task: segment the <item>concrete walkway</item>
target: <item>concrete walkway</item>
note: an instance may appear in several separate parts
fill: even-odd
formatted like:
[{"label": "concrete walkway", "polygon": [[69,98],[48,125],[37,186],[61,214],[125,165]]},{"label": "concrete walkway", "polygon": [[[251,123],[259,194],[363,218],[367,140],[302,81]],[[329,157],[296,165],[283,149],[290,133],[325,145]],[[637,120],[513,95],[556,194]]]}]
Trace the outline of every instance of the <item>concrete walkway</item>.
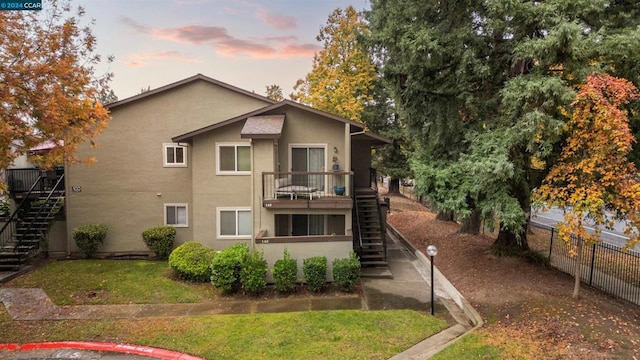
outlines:
[{"label": "concrete walkway", "polygon": [[[302,299],[228,300],[190,304],[143,304],[60,306],[55,305],[41,289],[7,288],[0,288],[0,303],[4,304],[11,318],[18,321],[138,318],[228,314],[334,310],[350,309],[377,310],[410,309],[430,312],[430,261],[391,227],[389,233],[388,259],[391,278],[362,278],[363,296],[313,297]],[[444,347],[451,341],[482,324],[482,319],[447,280],[435,269],[436,314],[448,314],[454,325],[441,333],[431,337],[404,352],[393,357],[394,360],[409,359],[426,359]],[[22,355],[14,358],[42,359],[51,357],[41,357],[19,351],[0,351],[0,358],[6,358],[9,354]],[[0,272],[0,282],[7,275]],[[97,357],[88,357],[77,357],[83,359],[92,359]],[[112,356],[123,357],[117,354]]]}]

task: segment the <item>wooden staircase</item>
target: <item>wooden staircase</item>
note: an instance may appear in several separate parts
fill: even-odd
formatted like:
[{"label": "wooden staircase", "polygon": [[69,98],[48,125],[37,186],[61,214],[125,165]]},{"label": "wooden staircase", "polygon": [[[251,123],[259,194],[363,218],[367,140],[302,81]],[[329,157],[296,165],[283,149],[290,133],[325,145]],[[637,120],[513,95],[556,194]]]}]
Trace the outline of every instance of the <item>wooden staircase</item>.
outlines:
[{"label": "wooden staircase", "polygon": [[0,271],[10,271],[19,269],[31,258],[41,253],[43,246],[46,242],[47,235],[56,215],[64,205],[65,190],[56,190],[57,186],[34,199],[26,199],[22,201],[11,217],[0,230]]},{"label": "wooden staircase", "polygon": [[358,230],[356,242],[356,251],[359,254],[362,267],[388,267],[386,252],[386,242],[385,227],[383,223],[377,192],[369,188],[362,189],[356,189],[355,194],[356,226]]}]

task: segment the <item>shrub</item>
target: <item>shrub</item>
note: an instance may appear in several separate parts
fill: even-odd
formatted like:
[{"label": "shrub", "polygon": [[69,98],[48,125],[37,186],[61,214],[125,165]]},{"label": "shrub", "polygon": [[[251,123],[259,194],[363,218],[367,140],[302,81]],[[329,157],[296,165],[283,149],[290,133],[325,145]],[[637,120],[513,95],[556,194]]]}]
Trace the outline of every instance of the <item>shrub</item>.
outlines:
[{"label": "shrub", "polygon": [[295,287],[297,280],[297,260],[291,259],[289,251],[285,248],[283,258],[276,261],[272,270],[276,290],[280,292],[285,293],[292,291]]},{"label": "shrub", "polygon": [[176,234],[175,228],[168,226],[157,226],[145,230],[142,234],[143,239],[148,248],[156,253],[159,258],[166,259],[171,253]]},{"label": "shrub", "polygon": [[78,248],[83,251],[87,258],[90,258],[97,250],[100,245],[103,244],[107,234],[108,229],[105,225],[97,224],[88,224],[75,227],[72,232],[72,235]]},{"label": "shrub", "polygon": [[216,253],[213,249],[203,246],[201,243],[190,241],[179,246],[171,252],[168,262],[172,269],[177,273],[180,278],[187,280],[199,282],[205,282],[210,280],[211,274],[211,262]]},{"label": "shrub", "polygon": [[305,278],[305,281],[312,292],[320,292],[324,286],[326,282],[327,264],[327,260],[325,256],[320,256],[308,258],[303,260],[303,270]]},{"label": "shrub", "polygon": [[262,253],[254,250],[245,260],[242,266],[240,275],[241,285],[244,290],[250,293],[257,294],[263,291],[266,286],[266,274],[268,266],[266,261],[264,258]]},{"label": "shrub", "polygon": [[240,286],[240,274],[242,266],[248,256],[249,250],[248,246],[244,243],[240,243],[225,249],[214,256],[211,265],[211,282],[214,287],[221,289],[226,292],[230,292],[236,289]]},{"label": "shrub", "polygon": [[349,258],[341,259],[335,259],[332,264],[334,283],[347,291],[352,291],[353,286],[359,281],[360,275],[360,261],[353,251],[351,251]]}]

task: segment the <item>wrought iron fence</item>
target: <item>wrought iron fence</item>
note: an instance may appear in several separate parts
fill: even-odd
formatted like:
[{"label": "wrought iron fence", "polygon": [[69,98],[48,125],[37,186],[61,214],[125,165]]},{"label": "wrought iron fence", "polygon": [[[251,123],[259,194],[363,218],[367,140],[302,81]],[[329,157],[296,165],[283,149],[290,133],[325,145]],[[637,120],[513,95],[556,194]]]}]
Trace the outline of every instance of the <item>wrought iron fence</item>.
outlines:
[{"label": "wrought iron fence", "polygon": [[[602,242],[597,244],[582,246],[582,260],[580,270],[580,276],[583,283],[603,291],[613,296],[640,306],[640,253],[632,250],[625,250],[621,247],[608,243]],[[578,242],[583,240],[577,237],[572,237],[570,244],[558,238],[556,230],[552,227],[531,221],[530,228],[534,235],[529,242],[530,248],[547,254],[551,265],[559,270],[574,276],[577,260]]]}]

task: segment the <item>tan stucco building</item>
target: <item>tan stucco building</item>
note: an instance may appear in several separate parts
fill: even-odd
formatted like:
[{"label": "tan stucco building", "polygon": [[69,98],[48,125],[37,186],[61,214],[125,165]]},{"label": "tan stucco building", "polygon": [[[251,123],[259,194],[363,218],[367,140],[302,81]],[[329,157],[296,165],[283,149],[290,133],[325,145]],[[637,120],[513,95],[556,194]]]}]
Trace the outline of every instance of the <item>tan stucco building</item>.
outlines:
[{"label": "tan stucco building", "polygon": [[109,227],[106,241],[99,250],[103,255],[142,254],[149,252],[140,234],[155,225],[173,225],[177,231],[176,245],[193,240],[218,250],[240,242],[262,251],[270,266],[288,250],[301,266],[303,258],[324,255],[329,260],[347,257],[352,249],[360,250],[362,242],[354,199],[358,189],[370,188],[371,147],[389,142],[384,138],[367,132],[362,124],[345,119],[287,100],[278,102],[201,75],[196,76],[107,105],[113,117],[107,129],[95,139],[96,147],[87,145],[80,148],[79,157],[94,157],[97,161],[93,165],[76,164],[65,167],[65,206],[66,224],[49,241],[49,253],[55,256],[79,252],[71,238],[72,228],[83,224],[100,223]]}]

